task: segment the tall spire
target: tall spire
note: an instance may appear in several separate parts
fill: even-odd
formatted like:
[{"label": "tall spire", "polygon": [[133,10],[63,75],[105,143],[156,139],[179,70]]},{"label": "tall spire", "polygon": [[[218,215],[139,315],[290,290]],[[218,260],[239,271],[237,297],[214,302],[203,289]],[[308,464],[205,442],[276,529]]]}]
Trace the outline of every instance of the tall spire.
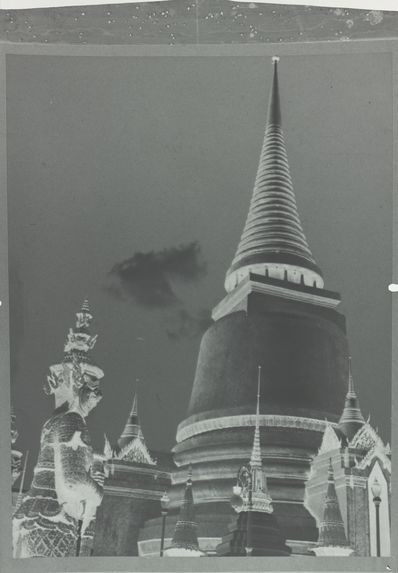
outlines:
[{"label": "tall spire", "polygon": [[256,411],[255,429],[251,457],[249,464],[241,467],[238,472],[237,484],[234,488],[234,495],[239,497],[240,501],[237,505],[233,505],[236,513],[251,511],[263,513],[273,513],[272,500],[267,489],[267,481],[262,461],[260,437],[260,396],[261,374],[261,366],[258,366],[257,402]]},{"label": "tall spire", "polygon": [[241,466],[238,472],[237,485],[233,487],[233,495],[231,499],[232,508],[239,514],[235,529],[231,529],[231,533],[224,536],[221,543],[217,548],[217,554],[222,555],[270,556],[275,555],[288,556],[291,550],[286,545],[286,540],[282,534],[276,518],[273,512],[272,501],[267,488],[267,481],[262,462],[260,438],[260,402],[261,366],[258,366],[257,402],[256,411],[255,430],[251,458],[249,464]]},{"label": "tall spire", "polygon": [[155,464],[146,445],[138,415],[138,403],[137,392],[135,392],[133,399],[132,406],[121,436],[118,440],[118,444],[120,449],[117,457],[122,460],[153,465]]},{"label": "tall spire", "polygon": [[360,428],[366,423],[361,412],[357,395],[354,388],[351,363],[351,357],[349,357],[349,364],[348,389],[345,401],[344,409],[339,422],[339,427],[348,439],[350,442]]},{"label": "tall spire", "polygon": [[269,101],[268,113],[267,118],[267,124],[281,127],[281,114],[280,101],[279,88],[278,71],[277,67],[279,60],[279,56],[274,56],[272,59],[274,72]]},{"label": "tall spire", "polygon": [[234,258],[226,276],[225,287],[228,292],[234,289],[237,284],[251,272],[257,274],[323,288],[322,274],[314,259],[307,242],[298,213],[282,130],[278,75],[278,57],[273,57],[273,78],[270,95],[266,128],[253,193],[245,226]]},{"label": "tall spire", "polygon": [[192,477],[192,467],[189,465],[188,475],[179,515],[170,547],[164,553],[169,556],[200,556],[202,553],[199,548],[197,533],[197,523],[195,517]]},{"label": "tall spire", "polygon": [[136,392],[134,395],[131,409],[123,430],[122,434],[118,440],[118,446],[122,449],[133,440],[137,438],[143,440],[144,438],[138,416],[137,396]]},{"label": "tall spire", "polygon": [[260,435],[260,397],[261,375],[261,366],[258,366],[257,402],[256,407],[256,413],[255,430],[251,457],[250,461],[251,479],[251,487],[249,504],[251,510],[269,513],[273,512],[272,504],[272,500],[268,492],[266,476],[263,467],[261,452]]},{"label": "tall spire", "polygon": [[262,468],[261,448],[260,441],[260,424],[259,417],[260,413],[259,409],[260,399],[261,370],[261,366],[258,366],[258,374],[257,397],[256,413],[255,430],[252,452],[251,457],[250,464],[251,468]]},{"label": "tall spire", "polygon": [[327,490],[324,501],[324,508],[322,520],[319,527],[318,547],[313,550],[317,556],[336,555],[348,555],[353,552],[347,541],[343,522],[335,487],[333,468],[331,459],[329,459],[328,478],[328,483]]}]

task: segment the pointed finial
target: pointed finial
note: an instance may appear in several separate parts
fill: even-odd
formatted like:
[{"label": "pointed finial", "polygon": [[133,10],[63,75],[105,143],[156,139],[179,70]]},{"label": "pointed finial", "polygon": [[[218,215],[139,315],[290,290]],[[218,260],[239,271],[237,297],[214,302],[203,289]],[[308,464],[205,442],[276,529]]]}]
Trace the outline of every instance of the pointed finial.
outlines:
[{"label": "pointed finial", "polygon": [[139,378],[136,378],[135,383],[136,381],[136,386],[134,392],[132,407],[131,409],[130,416],[133,416],[138,417],[138,390]]},{"label": "pointed finial", "polygon": [[259,417],[260,413],[260,396],[261,374],[261,367],[259,364],[258,369],[258,373],[257,396],[256,410],[255,431],[253,445],[250,463],[252,467],[262,467],[261,451],[260,438],[260,421]]},{"label": "pointed finial", "polygon": [[334,472],[332,462],[332,458],[329,458],[328,476],[328,481],[334,481]]},{"label": "pointed finial", "polygon": [[108,460],[112,459],[113,455],[113,453],[111,445],[109,440],[106,434],[104,434],[104,445],[103,452],[106,459]]},{"label": "pointed finial", "polygon": [[257,398],[257,411],[256,409],[257,416],[259,415],[259,411],[260,395],[261,377],[261,365],[259,365],[258,368],[258,379]]},{"label": "pointed finial", "polygon": [[134,396],[130,415],[137,417],[138,413],[137,398],[137,394],[134,394]]},{"label": "pointed finial", "polygon": [[350,395],[353,397],[357,396],[356,395],[354,387],[352,372],[352,359],[350,355],[348,358],[349,373],[348,388],[348,395]]},{"label": "pointed finial", "polygon": [[280,102],[279,91],[278,72],[278,68],[279,56],[273,56],[272,61],[274,70],[269,103],[267,123],[269,125],[281,125],[281,117]]}]

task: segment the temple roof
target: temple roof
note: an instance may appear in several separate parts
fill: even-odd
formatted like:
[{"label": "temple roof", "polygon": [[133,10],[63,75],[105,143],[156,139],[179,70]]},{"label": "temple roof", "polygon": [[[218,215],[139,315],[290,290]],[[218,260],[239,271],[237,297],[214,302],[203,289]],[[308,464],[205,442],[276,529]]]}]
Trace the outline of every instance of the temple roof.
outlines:
[{"label": "temple roof", "polygon": [[338,500],[335,487],[334,476],[331,459],[329,460],[328,479],[328,485],[324,503],[323,517],[319,527],[319,534],[318,545],[322,547],[332,546],[335,547],[344,547],[348,545]]},{"label": "temple roof", "polygon": [[134,394],[132,405],[131,409],[126,422],[122,433],[118,441],[119,446],[122,448],[128,443],[134,439],[138,437],[139,438],[144,439],[138,416],[137,394]]},{"label": "temple roof", "polygon": [[348,390],[346,396],[344,408],[343,412],[339,421],[339,427],[350,442],[358,431],[365,423],[365,421],[361,412],[357,395],[354,388],[351,364],[351,358],[349,358],[349,367]]},{"label": "temple roof", "polygon": [[231,275],[236,276],[238,270],[263,264],[286,264],[297,268],[313,271],[319,280],[319,286],[323,286],[322,275],[314,259],[305,236],[299,216],[292,182],[282,130],[278,75],[278,58],[273,58],[273,79],[270,96],[265,134],[250,206],[245,226],[235,256],[227,273],[226,284],[227,290],[231,290]]},{"label": "temple roof", "polygon": [[119,451],[117,455],[118,459],[139,463],[144,463],[154,465],[155,461],[153,460],[145,442],[138,415],[138,401],[137,394],[134,394],[132,406],[122,433],[118,441]]}]

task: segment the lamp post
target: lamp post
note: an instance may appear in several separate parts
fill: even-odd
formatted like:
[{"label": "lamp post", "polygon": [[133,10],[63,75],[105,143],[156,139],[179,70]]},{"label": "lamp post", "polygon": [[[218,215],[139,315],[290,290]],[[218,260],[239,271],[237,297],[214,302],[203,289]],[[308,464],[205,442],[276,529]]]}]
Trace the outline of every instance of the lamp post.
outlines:
[{"label": "lamp post", "polygon": [[253,499],[253,477],[251,467],[247,477],[248,499],[248,508],[247,521],[246,544],[246,556],[251,557],[253,552],[252,533],[252,521]]},{"label": "lamp post", "polygon": [[166,519],[168,512],[168,508],[170,500],[167,494],[167,492],[165,492],[161,498],[160,500],[161,504],[162,526],[161,538],[160,553],[160,557],[163,557],[164,552],[165,530],[166,523]]},{"label": "lamp post", "polygon": [[373,501],[375,505],[376,521],[376,554],[379,558],[381,554],[380,547],[380,515],[381,491],[381,487],[376,477],[371,487],[371,489],[373,496]]}]

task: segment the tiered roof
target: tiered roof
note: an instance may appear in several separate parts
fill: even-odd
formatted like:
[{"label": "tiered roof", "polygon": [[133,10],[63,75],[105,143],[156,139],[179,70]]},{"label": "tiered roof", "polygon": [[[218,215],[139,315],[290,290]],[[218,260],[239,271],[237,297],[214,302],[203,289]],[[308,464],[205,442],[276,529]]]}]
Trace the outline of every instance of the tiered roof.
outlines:
[{"label": "tiered roof", "polygon": [[131,409],[122,433],[118,440],[119,452],[116,458],[126,461],[155,465],[156,463],[152,458],[150,453],[146,445],[138,415],[138,400],[137,395],[135,392]]},{"label": "tiered roof", "polygon": [[244,229],[234,258],[226,276],[226,287],[228,291],[232,290],[244,275],[243,270],[255,272],[261,266],[264,272],[258,273],[272,276],[271,264],[290,265],[297,269],[298,279],[294,282],[300,282],[300,270],[310,270],[318,286],[323,287],[322,275],[311,252],[299,217],[282,130],[278,75],[278,57],[273,57],[274,70],[264,139],[250,206]]}]

